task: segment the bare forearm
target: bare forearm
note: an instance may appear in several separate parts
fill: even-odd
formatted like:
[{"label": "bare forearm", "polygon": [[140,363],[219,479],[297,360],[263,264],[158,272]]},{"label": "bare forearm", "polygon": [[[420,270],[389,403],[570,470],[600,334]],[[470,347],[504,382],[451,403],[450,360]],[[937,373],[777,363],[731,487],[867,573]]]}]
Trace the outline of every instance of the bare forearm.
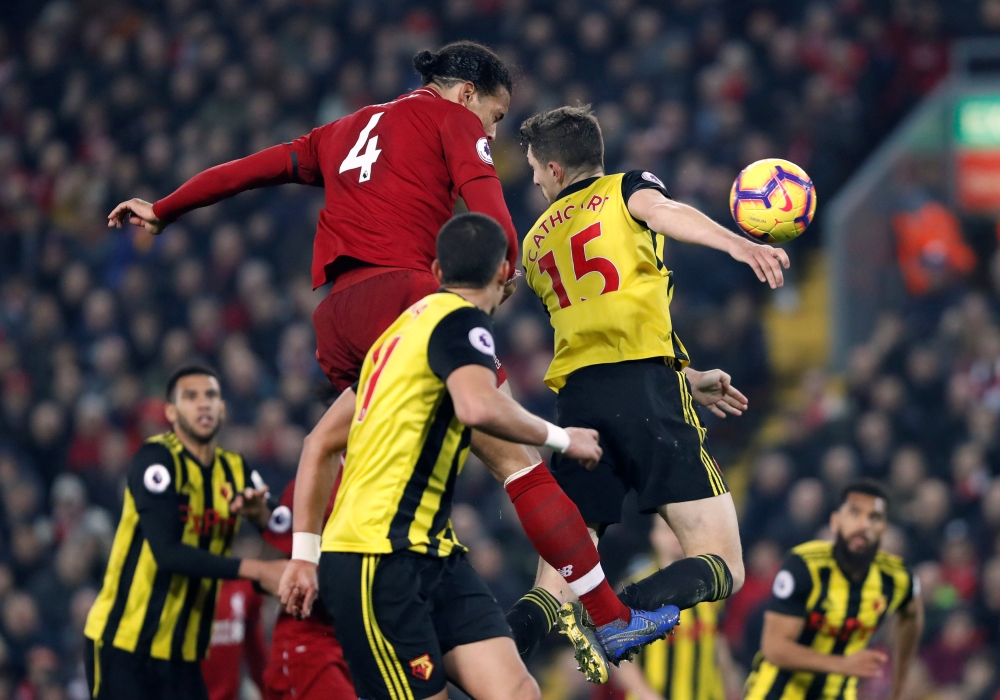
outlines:
[{"label": "bare forearm", "polygon": [[921,605],[914,610],[899,614],[895,627],[895,652],[893,656],[893,678],[892,693],[893,697],[897,696],[901,691],[905,683],[910,665],[917,652],[923,628],[923,610]]},{"label": "bare forearm", "polygon": [[293,505],[293,532],[320,533],[323,526],[322,517],[332,492],[339,466],[335,454],[316,444],[318,440],[307,438],[304,443],[296,478]]},{"label": "bare forearm", "polygon": [[696,209],[680,202],[670,200],[652,207],[646,223],[651,230],[679,241],[709,247],[728,253],[734,244],[741,241],[740,237],[721,226]]},{"label": "bare forearm", "polygon": [[788,639],[779,639],[766,644],[764,650],[764,656],[768,662],[783,670],[794,671],[804,671],[818,673],[839,673],[844,656],[824,654]]},{"label": "bare forearm", "polygon": [[490,401],[481,404],[469,426],[491,436],[512,442],[537,446],[543,445],[549,433],[544,421],[528,412],[510,397],[501,392],[494,392]]}]

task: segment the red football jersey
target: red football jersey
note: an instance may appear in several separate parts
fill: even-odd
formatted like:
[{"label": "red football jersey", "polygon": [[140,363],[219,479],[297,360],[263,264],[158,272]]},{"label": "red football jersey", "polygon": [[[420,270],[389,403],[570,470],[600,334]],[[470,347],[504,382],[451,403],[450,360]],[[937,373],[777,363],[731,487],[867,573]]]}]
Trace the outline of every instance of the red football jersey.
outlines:
[{"label": "red football jersey", "polygon": [[259,688],[263,688],[263,671],[267,654],[261,617],[262,596],[255,591],[249,579],[223,580],[219,595],[208,658],[202,661],[202,671],[211,700],[238,700],[242,665],[244,655],[250,675]]},{"label": "red football jersey", "polygon": [[465,107],[445,99],[429,88],[422,88],[384,104],[368,106],[348,116],[318,128],[291,143],[294,180],[325,187],[325,208],[321,211],[314,246],[312,276],[314,287],[330,282],[329,269],[342,255],[377,265],[427,270],[436,257],[435,244],[440,227],[452,216],[460,187],[471,180],[483,177],[497,178],[485,133],[478,117]]}]

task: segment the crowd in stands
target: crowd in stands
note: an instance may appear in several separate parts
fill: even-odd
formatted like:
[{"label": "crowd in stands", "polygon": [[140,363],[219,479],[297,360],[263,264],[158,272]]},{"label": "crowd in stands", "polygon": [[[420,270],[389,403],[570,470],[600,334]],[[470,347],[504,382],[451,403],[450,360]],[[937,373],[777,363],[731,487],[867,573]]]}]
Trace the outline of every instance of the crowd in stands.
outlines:
[{"label": "crowd in stands", "polygon": [[[310,314],[326,290],[311,290],[309,262],[320,192],[299,185],[251,193],[186,216],[155,239],[140,231],[106,229],[106,215],[117,202],[137,196],[154,202],[201,169],[291,139],[369,103],[389,100],[419,85],[409,63],[416,51],[462,37],[487,42],[519,70],[511,108],[492,150],[515,223],[523,234],[544,207],[516,138],[519,121],[539,110],[567,103],[592,103],[604,129],[607,171],[646,169],[658,174],[675,195],[729,226],[728,189],[738,169],[761,157],[786,156],[811,173],[823,204],[901,116],[947,72],[948,44],[955,36],[1000,29],[999,0],[943,4],[934,0],[671,0],[449,0],[437,1],[263,0],[135,0],[124,2],[10,0],[0,19],[0,700],[84,700],[81,628],[101,577],[121,502],[130,457],[144,437],[165,430],[163,379],[181,361],[197,355],[220,368],[229,412],[222,444],[245,454],[277,493],[293,475],[303,438],[332,396],[315,358]],[[757,458],[744,514],[748,583],[729,611],[725,629],[744,667],[753,651],[759,606],[784,549],[814,535],[825,520],[834,488],[856,473],[884,478],[892,486],[896,524],[889,543],[917,567],[931,613],[920,686],[967,700],[992,687],[992,662],[1000,644],[1000,494],[997,413],[1000,408],[1000,332],[994,316],[1000,296],[971,295],[943,316],[937,337],[910,338],[904,323],[888,317],[870,342],[854,351],[843,392],[819,370],[804,377],[801,404],[785,411],[787,442]],[[724,468],[742,452],[771,401],[767,348],[758,310],[767,295],[749,271],[720,253],[668,244],[667,264],[676,271],[675,322],[698,368],[724,367],[753,402],[751,417],[711,422],[713,448]],[[473,462],[460,482],[454,525],[503,606],[511,605],[530,584],[536,560],[501,489]],[[551,355],[551,330],[531,290],[520,289],[497,313],[498,345],[517,396],[532,410],[551,415],[554,396],[540,381]],[[646,549],[646,521],[635,516],[607,535],[605,569],[623,576],[631,556]],[[590,695],[558,662],[545,676],[547,697],[567,700]],[[820,236],[812,230],[791,252],[815,246]]]}]

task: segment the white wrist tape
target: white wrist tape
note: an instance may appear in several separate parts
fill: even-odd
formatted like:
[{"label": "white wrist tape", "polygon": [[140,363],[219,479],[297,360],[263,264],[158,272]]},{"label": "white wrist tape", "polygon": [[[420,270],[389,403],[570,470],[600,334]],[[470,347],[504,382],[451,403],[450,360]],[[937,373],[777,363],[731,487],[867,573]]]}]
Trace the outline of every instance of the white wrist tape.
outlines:
[{"label": "white wrist tape", "polygon": [[317,565],[320,559],[321,543],[321,536],[317,534],[306,532],[294,532],[292,536],[292,550],[291,559],[307,561]]},{"label": "white wrist tape", "polygon": [[566,430],[546,421],[546,425],[548,432],[547,438],[543,444],[546,447],[560,453],[566,452],[570,445],[570,437]]}]

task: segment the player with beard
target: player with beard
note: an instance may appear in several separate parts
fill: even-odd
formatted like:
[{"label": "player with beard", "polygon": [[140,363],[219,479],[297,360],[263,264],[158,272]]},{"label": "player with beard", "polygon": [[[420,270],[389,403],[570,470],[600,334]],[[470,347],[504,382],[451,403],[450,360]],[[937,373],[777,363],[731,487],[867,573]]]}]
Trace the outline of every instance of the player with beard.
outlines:
[{"label": "player with beard", "polygon": [[148,438],[133,458],[128,474],[121,518],[112,547],[102,588],[85,622],[86,672],[91,697],[97,700],[175,700],[209,700],[199,661],[205,657],[211,637],[220,580],[248,578],[274,593],[286,562],[235,558],[229,555],[242,515],[259,523],[267,521],[266,491],[246,487],[248,474],[241,456],[217,446],[217,435],[226,417],[217,374],[209,368],[191,365],[176,370],[168,381],[166,416],[172,427],[169,432]]},{"label": "player with beard", "polygon": [[745,688],[745,700],[857,700],[858,679],[880,677],[889,659],[883,652],[866,648],[875,632],[890,615],[897,617],[890,636],[894,646],[891,699],[899,698],[924,625],[918,582],[899,557],[878,550],[887,526],[888,498],[879,483],[865,480],[849,485],[843,492],[839,508],[831,515],[830,526],[836,541],[811,541],[793,548],[773,582],[772,595],[766,609],[761,645]]}]

